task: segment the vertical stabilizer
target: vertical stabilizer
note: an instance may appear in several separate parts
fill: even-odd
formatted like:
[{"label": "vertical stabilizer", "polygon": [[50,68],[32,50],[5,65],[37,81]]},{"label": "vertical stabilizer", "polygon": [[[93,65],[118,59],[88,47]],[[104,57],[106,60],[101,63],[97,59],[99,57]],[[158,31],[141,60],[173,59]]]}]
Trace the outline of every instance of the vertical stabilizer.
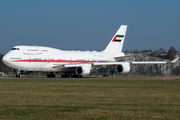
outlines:
[{"label": "vertical stabilizer", "polygon": [[113,37],[112,39],[106,48],[103,52],[118,53],[122,52],[123,45],[125,37],[127,26],[128,25],[121,25],[117,32],[116,33]]}]

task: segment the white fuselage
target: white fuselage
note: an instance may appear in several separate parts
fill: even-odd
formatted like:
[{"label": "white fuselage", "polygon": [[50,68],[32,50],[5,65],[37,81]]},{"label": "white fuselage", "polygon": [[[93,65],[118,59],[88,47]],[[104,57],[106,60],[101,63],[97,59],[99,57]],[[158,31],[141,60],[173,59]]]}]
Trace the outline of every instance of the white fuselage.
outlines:
[{"label": "white fuselage", "polygon": [[65,69],[59,67],[57,68],[52,66],[55,64],[60,64],[64,65],[65,64],[69,64],[74,63],[72,64],[80,63],[85,64],[97,62],[113,62],[115,61],[114,57],[118,55],[119,56],[124,56],[124,53],[115,53],[101,52],[77,51],[65,51],[48,47],[36,46],[15,46],[12,50],[7,53],[2,59],[5,64],[12,68],[17,69],[31,71],[40,71],[53,72],[64,71]]}]

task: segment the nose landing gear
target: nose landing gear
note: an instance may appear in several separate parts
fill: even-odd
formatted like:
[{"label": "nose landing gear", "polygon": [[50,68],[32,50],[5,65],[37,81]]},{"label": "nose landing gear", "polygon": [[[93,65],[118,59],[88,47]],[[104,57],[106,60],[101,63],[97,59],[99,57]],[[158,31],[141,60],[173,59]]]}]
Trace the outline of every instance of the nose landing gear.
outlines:
[{"label": "nose landing gear", "polygon": [[21,77],[20,71],[19,73],[17,70],[16,75],[16,77]]}]

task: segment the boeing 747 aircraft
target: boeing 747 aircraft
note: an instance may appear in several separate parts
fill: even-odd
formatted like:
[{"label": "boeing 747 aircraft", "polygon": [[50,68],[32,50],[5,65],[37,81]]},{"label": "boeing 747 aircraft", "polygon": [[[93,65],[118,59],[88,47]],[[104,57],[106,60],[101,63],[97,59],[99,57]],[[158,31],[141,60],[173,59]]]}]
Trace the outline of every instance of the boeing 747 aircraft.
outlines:
[{"label": "boeing 747 aircraft", "polygon": [[[60,77],[81,77],[84,75],[89,74],[97,69],[108,66],[110,66],[120,73],[127,73],[129,72],[131,67],[130,66],[134,64],[164,64],[168,62],[166,61],[153,61],[147,62],[149,61],[143,62],[122,62],[122,60],[126,57],[135,56],[133,55],[125,55],[122,51],[124,41],[127,27],[126,25],[121,25],[120,27],[109,43],[107,47],[103,51],[99,52],[93,51],[92,52],[86,51],[66,51],[48,47],[38,46],[16,46],[11,49],[2,59],[2,60],[7,66],[11,67],[15,72],[16,70],[16,77],[20,77],[22,73],[22,71],[43,71],[48,73],[46,77],[55,77],[55,72],[63,72],[62,76]],[[172,63],[177,62],[178,58],[170,62]],[[140,54],[136,54],[134,55],[138,55]]]}]

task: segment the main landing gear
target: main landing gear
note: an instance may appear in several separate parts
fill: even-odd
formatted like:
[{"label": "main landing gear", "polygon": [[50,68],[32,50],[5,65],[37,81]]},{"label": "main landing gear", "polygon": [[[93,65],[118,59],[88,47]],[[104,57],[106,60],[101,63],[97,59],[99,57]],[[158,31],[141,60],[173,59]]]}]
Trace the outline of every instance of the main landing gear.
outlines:
[{"label": "main landing gear", "polygon": [[83,78],[83,76],[81,75],[69,75],[63,74],[62,73],[61,78],[71,78],[69,77],[74,78]]},{"label": "main landing gear", "polygon": [[49,73],[51,74],[47,74],[47,78],[55,78],[56,77],[54,73]]},{"label": "main landing gear", "polygon": [[[83,75],[79,75],[75,74],[71,75],[67,74],[61,74],[61,78],[83,78]],[[48,75],[47,73],[47,78],[55,78],[57,76],[53,73],[49,73]]]}]

